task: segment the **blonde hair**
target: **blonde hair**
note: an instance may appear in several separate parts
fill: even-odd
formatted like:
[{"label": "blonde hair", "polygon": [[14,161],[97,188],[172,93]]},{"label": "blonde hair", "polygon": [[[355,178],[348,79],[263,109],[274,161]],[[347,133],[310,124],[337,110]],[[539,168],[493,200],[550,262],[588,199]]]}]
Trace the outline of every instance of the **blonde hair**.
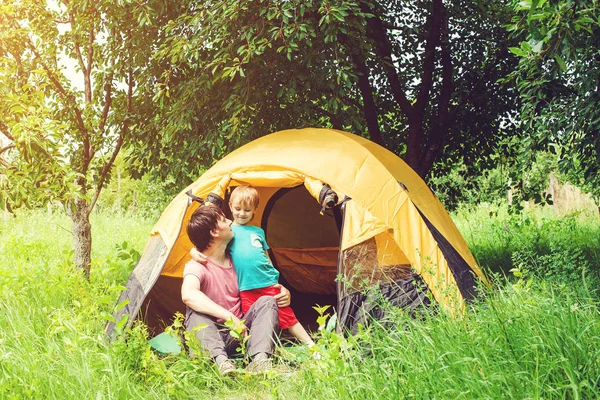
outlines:
[{"label": "blonde hair", "polygon": [[229,199],[230,203],[239,202],[243,206],[257,208],[259,204],[259,193],[255,188],[248,185],[243,185],[235,188],[232,192]]}]

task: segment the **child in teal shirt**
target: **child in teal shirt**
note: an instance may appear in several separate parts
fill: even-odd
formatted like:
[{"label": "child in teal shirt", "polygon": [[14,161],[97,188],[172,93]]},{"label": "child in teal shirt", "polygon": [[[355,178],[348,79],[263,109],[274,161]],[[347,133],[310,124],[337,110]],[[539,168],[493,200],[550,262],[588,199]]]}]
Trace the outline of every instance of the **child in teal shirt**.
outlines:
[{"label": "child in teal shirt", "polygon": [[[252,219],[259,203],[259,195],[257,190],[250,186],[237,186],[231,194],[229,205],[232,213],[233,221],[231,226],[234,236],[230,248],[230,253],[237,276],[242,308],[244,313],[262,296],[273,296],[280,293],[280,289],[273,286],[278,283],[279,273],[272,264],[266,252],[269,248],[266,241],[263,229],[252,225],[247,225]],[[297,339],[306,344],[310,345],[315,344],[304,328],[298,321],[290,306],[279,308],[280,328],[289,330]],[[192,251],[193,258],[198,258],[197,253]]]}]

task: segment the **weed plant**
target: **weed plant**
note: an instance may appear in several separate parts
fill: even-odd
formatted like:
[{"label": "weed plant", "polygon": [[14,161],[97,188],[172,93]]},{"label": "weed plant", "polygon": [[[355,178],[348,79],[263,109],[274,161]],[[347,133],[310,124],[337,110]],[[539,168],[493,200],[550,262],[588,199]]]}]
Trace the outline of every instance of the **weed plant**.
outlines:
[{"label": "weed plant", "polygon": [[[266,398],[305,399],[470,398],[600,398],[600,329],[599,302],[592,286],[542,279],[528,268],[532,263],[524,263],[519,278],[508,282],[503,278],[459,319],[439,313],[414,319],[397,310],[388,310],[392,328],[374,322],[354,337],[346,338],[329,329],[323,329],[316,334],[318,359],[311,358],[306,349],[278,349],[276,372],[263,376],[238,375],[222,379],[206,357],[191,358],[186,354],[162,357],[150,349],[148,333],[143,324],[137,324],[120,339],[109,343],[102,333],[106,320],[133,266],[135,254],[143,248],[153,221],[137,220],[107,216],[94,216],[93,268],[90,282],[85,281],[71,266],[70,225],[67,217],[40,211],[1,220],[0,231],[0,399],[84,399],[227,398],[245,399]],[[485,211],[476,211],[468,221],[473,227],[481,221],[479,241],[470,240],[479,259],[490,260],[495,250],[508,256],[497,258],[511,266],[499,265],[504,270],[512,269],[513,253],[521,249],[518,238],[484,241],[485,237],[499,228],[485,225]],[[535,219],[528,229],[512,230],[539,244],[530,248],[534,257],[544,256],[534,251],[551,248],[550,238],[569,251],[572,242],[562,244],[559,239],[571,236],[529,231],[538,229],[539,220]],[[578,247],[591,267],[595,261],[594,246],[581,236]],[[325,326],[325,316],[332,310],[321,310],[320,325]],[[575,218],[574,236],[583,227]],[[549,220],[544,227],[563,226]],[[590,228],[589,235],[598,233]]]}]

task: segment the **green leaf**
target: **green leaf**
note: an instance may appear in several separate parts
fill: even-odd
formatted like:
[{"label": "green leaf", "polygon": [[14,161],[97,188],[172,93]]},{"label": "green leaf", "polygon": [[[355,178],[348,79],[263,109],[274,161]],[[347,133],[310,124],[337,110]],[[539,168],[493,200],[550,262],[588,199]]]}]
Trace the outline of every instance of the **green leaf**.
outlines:
[{"label": "green leaf", "polygon": [[130,300],[124,300],[115,306],[114,312],[118,312],[119,311],[123,308],[130,303]]},{"label": "green leaf", "polygon": [[555,59],[561,71],[566,71],[567,67],[565,62],[562,57],[558,54],[555,54]]},{"label": "green leaf", "polygon": [[509,51],[516,55],[522,57],[524,57],[528,54],[520,48],[516,47],[509,47]]}]

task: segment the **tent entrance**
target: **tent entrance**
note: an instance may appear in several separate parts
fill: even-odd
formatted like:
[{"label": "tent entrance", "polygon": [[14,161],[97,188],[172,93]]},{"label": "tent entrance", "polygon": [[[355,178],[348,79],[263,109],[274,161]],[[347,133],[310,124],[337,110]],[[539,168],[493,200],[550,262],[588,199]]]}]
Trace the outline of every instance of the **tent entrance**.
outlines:
[{"label": "tent entrance", "polygon": [[261,225],[265,232],[267,241],[271,249],[269,253],[274,266],[280,271],[280,281],[292,292],[292,306],[300,322],[306,327],[313,330],[317,328],[316,320],[318,315],[312,307],[317,304],[321,306],[329,304],[334,308],[337,304],[337,295],[336,282],[340,240],[340,217],[329,211],[323,215],[320,214],[320,207],[318,203],[302,185],[290,189],[283,188],[274,193],[267,202],[262,216]]}]

